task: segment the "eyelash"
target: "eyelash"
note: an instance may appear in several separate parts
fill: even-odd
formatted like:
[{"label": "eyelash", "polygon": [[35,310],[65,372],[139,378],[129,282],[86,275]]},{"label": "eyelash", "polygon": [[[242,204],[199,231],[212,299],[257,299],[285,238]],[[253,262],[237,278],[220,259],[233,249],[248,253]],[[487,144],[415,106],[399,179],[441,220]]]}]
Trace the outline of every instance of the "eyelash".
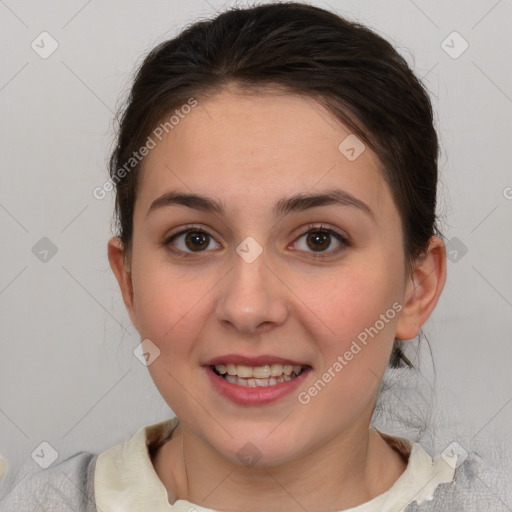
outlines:
[{"label": "eyelash", "polygon": [[[347,238],[336,231],[323,225],[307,224],[307,230],[297,237],[297,240],[310,233],[321,233],[333,236],[337,240],[341,243],[340,247],[331,251],[311,252],[314,258],[326,258],[332,255],[340,252],[346,248],[351,246],[351,244]],[[162,245],[167,247],[170,246],[173,241],[180,236],[191,232],[204,234],[213,239],[213,237],[207,231],[196,225],[187,225],[184,229],[177,233],[173,234],[165,239]],[[185,258],[207,251],[187,252],[174,249],[170,249],[176,256]]]}]

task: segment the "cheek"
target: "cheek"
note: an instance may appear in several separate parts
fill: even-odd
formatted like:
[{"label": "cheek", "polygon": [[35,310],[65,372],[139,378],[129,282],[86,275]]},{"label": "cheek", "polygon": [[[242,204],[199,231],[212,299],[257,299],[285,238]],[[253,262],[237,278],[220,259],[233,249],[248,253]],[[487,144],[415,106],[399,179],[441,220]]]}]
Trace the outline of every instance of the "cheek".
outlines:
[{"label": "cheek", "polygon": [[329,274],[324,271],[314,276],[297,280],[296,294],[310,310],[309,316],[315,314],[317,318],[317,323],[324,338],[345,339],[357,336],[361,331],[375,323],[393,304],[398,296],[399,286],[389,277],[393,275],[388,268],[380,269],[374,266],[368,265],[348,266],[334,270]]},{"label": "cheek", "polygon": [[[323,277],[319,275],[309,281],[302,280],[297,294],[305,305],[298,316],[304,327],[318,346],[319,352],[320,373],[330,370],[338,375],[343,374],[344,385],[350,389],[355,386],[371,389],[378,384],[377,379],[385,369],[389,359],[394,339],[395,326],[398,318],[397,285],[391,278],[392,274],[384,266],[362,265],[357,268],[347,266],[334,275]],[[351,392],[359,392],[355,388]]]},{"label": "cheek", "polygon": [[334,425],[368,414],[372,409],[382,376],[387,366],[391,352],[397,315],[393,300],[392,288],[384,280],[380,280],[378,287],[370,273],[357,274],[354,270],[337,287],[331,279],[331,286],[320,300],[318,291],[305,298],[304,303],[315,304],[312,308],[321,319],[321,323],[312,312],[303,312],[303,326],[310,322],[321,326],[311,334],[318,348],[319,360],[314,379],[299,391],[300,403],[310,402],[307,406],[313,408],[315,418],[320,414]]},{"label": "cheek", "polygon": [[163,261],[161,256],[155,257],[160,251],[153,251],[140,249],[133,261],[132,275],[134,292],[134,303],[141,337],[148,338],[158,345],[162,344],[167,336],[174,336],[184,325],[188,325],[188,316],[193,308],[194,303],[198,300],[196,296],[201,293],[201,288],[195,283],[186,280],[182,272]]},{"label": "cheek", "polygon": [[203,371],[198,365],[199,359],[196,350],[201,339],[206,315],[211,305],[208,300],[208,295],[215,283],[214,276],[204,273],[193,277],[190,272],[174,269],[169,265],[151,264],[140,259],[139,268],[133,268],[135,299],[139,329],[141,339],[149,339],[160,351],[158,357],[148,366],[148,370],[155,385],[164,399],[175,413],[186,418],[193,411],[192,417],[200,417],[202,413],[194,404],[190,405],[190,395],[183,390],[194,390],[198,378]]}]

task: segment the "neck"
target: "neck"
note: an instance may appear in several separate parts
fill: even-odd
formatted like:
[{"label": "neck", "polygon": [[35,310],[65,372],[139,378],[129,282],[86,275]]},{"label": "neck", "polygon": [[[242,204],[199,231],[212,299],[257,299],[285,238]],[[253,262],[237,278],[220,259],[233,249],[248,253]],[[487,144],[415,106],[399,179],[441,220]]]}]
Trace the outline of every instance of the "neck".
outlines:
[{"label": "neck", "polygon": [[154,457],[153,463],[157,474],[168,491],[170,503],[183,499],[207,508],[223,511],[245,510],[249,512],[280,512],[284,509],[326,511],[341,510],[357,506],[370,500],[388,490],[405,470],[406,464],[400,455],[389,446],[375,429],[358,429],[335,437],[301,458],[279,466],[249,467],[234,464],[213,451],[180,423],[173,433],[172,438],[160,448]]}]

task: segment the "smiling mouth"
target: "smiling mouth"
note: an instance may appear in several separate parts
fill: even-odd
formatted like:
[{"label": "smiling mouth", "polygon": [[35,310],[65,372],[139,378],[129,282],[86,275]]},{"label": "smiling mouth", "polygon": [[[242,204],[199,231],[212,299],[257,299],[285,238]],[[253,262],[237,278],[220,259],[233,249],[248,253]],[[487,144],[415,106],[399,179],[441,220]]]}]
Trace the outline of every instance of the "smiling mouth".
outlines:
[{"label": "smiling mouth", "polygon": [[251,367],[243,365],[227,364],[229,365],[218,364],[209,366],[214,373],[228,382],[234,384],[247,387],[263,387],[274,386],[283,382],[289,381],[295,378],[310,366],[297,366],[277,364],[267,365],[256,367]]}]

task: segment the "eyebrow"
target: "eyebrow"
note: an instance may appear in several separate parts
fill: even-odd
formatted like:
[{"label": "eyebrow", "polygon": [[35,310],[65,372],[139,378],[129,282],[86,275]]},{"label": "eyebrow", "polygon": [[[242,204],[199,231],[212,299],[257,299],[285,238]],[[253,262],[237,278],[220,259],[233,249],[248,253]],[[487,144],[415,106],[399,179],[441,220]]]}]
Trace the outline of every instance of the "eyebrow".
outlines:
[{"label": "eyebrow", "polygon": [[[356,208],[363,212],[376,221],[375,214],[368,205],[348,192],[340,189],[330,189],[320,193],[312,194],[299,193],[286,198],[279,199],[273,209],[273,214],[274,218],[281,217],[293,212],[300,212],[314,207],[325,206],[334,204],[344,206],[348,206]],[[152,202],[147,212],[147,215],[154,211],[167,206],[180,205],[206,212],[215,213],[221,215],[225,215],[225,210],[224,203],[216,199],[204,195],[183,193],[175,192],[171,191],[159,197]]]}]

